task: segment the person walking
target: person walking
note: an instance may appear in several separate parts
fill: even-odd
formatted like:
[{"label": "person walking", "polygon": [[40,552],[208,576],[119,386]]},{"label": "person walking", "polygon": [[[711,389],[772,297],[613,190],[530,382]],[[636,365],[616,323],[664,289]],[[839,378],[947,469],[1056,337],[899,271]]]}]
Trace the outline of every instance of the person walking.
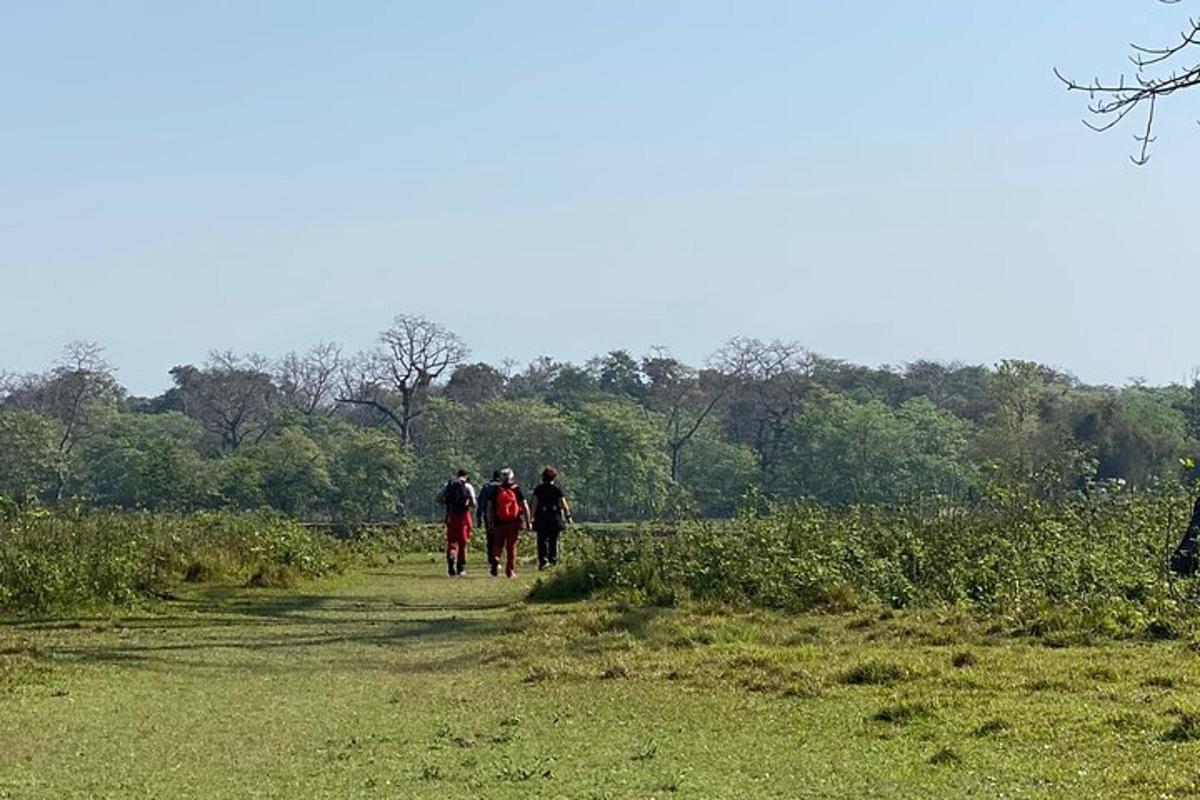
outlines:
[{"label": "person walking", "polygon": [[473,511],[477,505],[474,488],[469,481],[469,473],[465,470],[459,469],[455,478],[444,486],[439,496],[445,507],[444,521],[446,529],[446,555],[448,576],[466,575],[468,543],[471,538]]},{"label": "person walking", "polygon": [[488,516],[488,511],[494,492],[501,482],[499,470],[493,472],[491,480],[480,488],[478,495],[478,502],[476,516],[476,523],[484,528],[485,535],[486,552],[489,562],[494,549],[493,532]]},{"label": "person walking", "polygon": [[556,565],[558,561],[559,547],[558,542],[560,534],[571,520],[571,510],[562,490],[556,483],[558,472],[554,467],[546,467],[542,473],[542,482],[533,490],[532,517],[537,540],[539,571]]},{"label": "person walking", "polygon": [[487,513],[492,536],[493,545],[490,554],[490,571],[493,576],[498,575],[502,551],[506,557],[505,564],[505,576],[512,579],[515,575],[515,567],[518,538],[521,531],[528,528],[530,516],[529,507],[520,486],[515,481],[515,477],[512,469],[506,468],[500,471],[500,482],[491,495]]}]

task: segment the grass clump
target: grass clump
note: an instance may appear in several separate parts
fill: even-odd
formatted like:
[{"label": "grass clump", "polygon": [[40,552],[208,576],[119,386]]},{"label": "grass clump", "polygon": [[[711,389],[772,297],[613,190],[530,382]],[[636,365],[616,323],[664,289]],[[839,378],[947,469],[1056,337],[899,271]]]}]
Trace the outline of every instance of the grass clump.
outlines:
[{"label": "grass clump", "polygon": [[630,678],[631,672],[628,666],[620,662],[614,662],[609,664],[601,671],[600,676],[601,680],[620,680]]},{"label": "grass clump", "polygon": [[930,717],[933,713],[932,709],[926,704],[918,702],[903,702],[897,704],[886,706],[877,711],[869,718],[873,721],[897,725],[904,725],[919,719]]},{"label": "grass clump", "polygon": [[952,666],[960,669],[969,668],[975,666],[979,660],[977,656],[972,651],[962,651],[954,655],[951,660]]},{"label": "grass clump", "polygon": [[1146,718],[1142,714],[1134,712],[1127,712],[1111,716],[1104,721],[1105,725],[1115,731],[1124,734],[1139,733],[1145,730],[1147,726]]},{"label": "grass clump", "polygon": [[559,675],[559,670],[553,667],[539,664],[535,664],[529,670],[523,678],[522,682],[529,685],[538,684],[554,679]]},{"label": "grass clump", "polygon": [[1012,727],[1010,723],[1006,720],[998,718],[993,718],[986,721],[980,725],[973,731],[973,735],[978,738],[984,738],[999,735],[1008,732]]},{"label": "grass clump", "polygon": [[892,685],[907,680],[912,677],[912,672],[906,667],[895,662],[879,660],[868,660],[855,665],[842,674],[841,682],[850,685]]},{"label": "grass clump", "polygon": [[293,588],[301,578],[301,574],[296,568],[289,566],[274,566],[262,565],[247,579],[246,586],[253,588]]},{"label": "grass clump", "polygon": [[933,766],[953,766],[961,764],[963,760],[960,754],[952,748],[948,747],[943,747],[933,754],[929,759],[929,764]]},{"label": "grass clump", "polygon": [[1172,742],[1190,742],[1200,740],[1200,713],[1184,711],[1178,714],[1178,719],[1175,725],[1163,734],[1163,739]]}]

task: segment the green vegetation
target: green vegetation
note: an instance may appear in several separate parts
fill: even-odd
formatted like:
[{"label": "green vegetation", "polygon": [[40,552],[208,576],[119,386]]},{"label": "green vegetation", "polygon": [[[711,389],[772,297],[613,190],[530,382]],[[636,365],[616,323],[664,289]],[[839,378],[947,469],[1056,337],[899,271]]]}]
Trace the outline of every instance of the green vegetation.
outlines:
[{"label": "green vegetation", "polygon": [[917,361],[900,368],[870,368],[821,357],[793,343],[734,338],[698,369],[659,351],[639,358],[618,350],[577,365],[540,357],[522,371],[466,361],[466,346],[450,331],[425,319],[400,315],[372,350],[351,357],[332,344],[272,359],[215,352],[205,364],[176,366],[170,373],[174,386],[155,398],[129,396],[95,345],[71,344],[58,364],[42,374],[0,377],[0,494],[23,507],[78,506],[175,512],[270,509],[298,519],[354,525],[433,517],[435,489],[461,466],[480,479],[496,467],[512,466],[527,484],[547,461],[556,464],[580,520],[599,521],[731,517],[748,491],[770,499],[835,505],[974,504],[1000,490],[1022,490],[1051,499],[1114,481],[1135,488],[1192,484],[1200,451],[1200,381],[1189,386],[1085,386],[1068,374],[1033,362],[1008,360],[990,367]]},{"label": "green vegetation", "polygon": [[694,602],[667,609],[599,599],[566,605],[522,603],[532,580],[446,579],[430,556],[412,555],[289,590],[184,584],[178,598],[138,612],[46,622],[9,622],[0,634],[0,797],[396,797],[770,798],[1019,796],[1035,798],[1186,797],[1195,794],[1195,659],[1190,640],[1049,647],[1041,640],[990,632],[987,624],[962,613],[865,607],[851,614],[784,614]]},{"label": "green vegetation", "polygon": [[1048,501],[1026,493],[1005,493],[967,507],[940,506],[892,509],[870,506],[841,509],[813,504],[752,507],[730,522],[680,522],[658,531],[646,529],[593,535],[582,544],[575,563],[535,590],[534,598],[558,601],[608,593],[660,606],[690,600],[793,611],[850,611],[869,606],[955,608],[986,618],[995,629],[1046,637],[1129,636],[1172,638],[1195,629],[1200,618],[1200,594],[1193,581],[1172,578],[1166,568],[1167,557],[1190,513],[1190,498],[1180,491],[1096,491]]},{"label": "green vegetation", "polygon": [[72,612],[82,609],[134,604],[169,595],[180,583],[216,580],[234,581],[256,586],[287,586],[302,578],[313,578],[340,570],[350,554],[329,537],[272,514],[201,513],[178,518],[146,513],[95,512],[75,515],[11,511],[0,515],[0,610],[37,614]]},{"label": "green vegetation", "polygon": [[[0,393],[0,620],[0,737],[0,798],[93,796],[736,797],[1181,796],[1198,791],[1193,772],[1156,766],[1181,762],[1200,737],[1200,709],[1188,700],[1200,630],[1200,589],[1167,571],[1167,557],[1188,522],[1200,435],[1200,386],[1092,388],[1038,364],[1006,360],[993,368],[916,363],[899,370],[863,368],[821,358],[787,343],[734,339],[699,370],[658,352],[640,360],[618,350],[580,367],[541,359],[515,374],[465,362],[466,349],[450,331],[418,318],[400,317],[372,352],[348,359],[328,344],[275,361],[216,353],[206,365],[175,367],[173,388],[157,398],[128,397],[94,347],[75,344],[50,372],[4,381]],[[552,459],[584,524],[568,530],[565,565],[536,579],[489,580],[476,550],[471,577],[448,581],[440,566],[441,533],[426,518],[434,489],[454,469],[512,465],[526,478]]]},{"label": "green vegetation", "polygon": [[[1179,490],[1129,491],[1113,487],[1051,499],[1020,491],[1002,492],[968,506],[922,505],[892,509],[879,506],[832,507],[814,503],[778,504],[752,499],[734,520],[618,524],[590,523],[571,529],[572,560],[534,590],[533,599],[559,602],[606,594],[660,607],[695,601],[790,611],[849,611],[876,606],[961,609],[1006,630],[1053,638],[1088,636],[1176,638],[1193,630],[1200,615],[1200,592],[1193,581],[1174,578],[1166,568],[1167,557],[1189,515],[1189,497]],[[443,536],[436,525],[370,526],[342,532],[340,541],[328,527],[305,527],[277,514],[214,512],[181,515],[97,511],[74,514],[13,509],[0,524],[0,609],[24,612],[66,611],[82,605],[131,603],[174,591],[180,582],[216,579],[271,584],[324,575],[372,556],[440,550]]]}]

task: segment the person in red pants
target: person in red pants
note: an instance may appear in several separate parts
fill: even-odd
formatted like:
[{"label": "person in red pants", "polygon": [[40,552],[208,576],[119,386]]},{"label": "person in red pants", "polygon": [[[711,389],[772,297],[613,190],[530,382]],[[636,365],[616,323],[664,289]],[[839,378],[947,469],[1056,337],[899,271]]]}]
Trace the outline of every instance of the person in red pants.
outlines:
[{"label": "person in red pants", "polygon": [[459,470],[455,479],[446,484],[439,496],[446,509],[444,518],[447,539],[446,552],[448,575],[453,576],[466,575],[466,568],[468,544],[471,537],[473,510],[476,504],[474,487],[469,483],[469,473],[465,470]]},{"label": "person in red pants", "polygon": [[514,470],[507,468],[500,471],[500,482],[490,496],[487,512],[489,528],[492,532],[492,549],[489,554],[491,575],[497,576],[502,553],[506,555],[505,572],[507,578],[514,578],[518,538],[521,531],[529,528],[530,510],[521,488],[515,481]]}]

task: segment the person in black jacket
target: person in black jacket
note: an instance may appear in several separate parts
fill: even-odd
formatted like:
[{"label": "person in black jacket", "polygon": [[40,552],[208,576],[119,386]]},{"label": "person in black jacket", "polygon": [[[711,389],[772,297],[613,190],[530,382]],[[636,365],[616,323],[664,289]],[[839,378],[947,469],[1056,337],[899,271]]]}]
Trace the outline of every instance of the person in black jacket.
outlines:
[{"label": "person in black jacket", "polygon": [[1200,499],[1197,499],[1194,504],[1192,517],[1181,541],[1172,555],[1170,565],[1173,572],[1178,575],[1187,577],[1195,575],[1197,571],[1199,553],[1197,545],[1200,537]]},{"label": "person in black jacket", "polygon": [[494,549],[493,532],[489,521],[487,512],[495,492],[501,481],[500,471],[496,470],[492,474],[491,481],[483,485],[479,490],[477,510],[477,523],[485,528],[486,550],[490,561]]},{"label": "person in black jacket", "polygon": [[542,482],[533,491],[533,501],[532,505],[533,527],[537,536],[539,570],[556,565],[559,557],[559,536],[571,518],[571,510],[562,490],[556,483],[558,472],[554,467],[546,467],[542,474]]}]

